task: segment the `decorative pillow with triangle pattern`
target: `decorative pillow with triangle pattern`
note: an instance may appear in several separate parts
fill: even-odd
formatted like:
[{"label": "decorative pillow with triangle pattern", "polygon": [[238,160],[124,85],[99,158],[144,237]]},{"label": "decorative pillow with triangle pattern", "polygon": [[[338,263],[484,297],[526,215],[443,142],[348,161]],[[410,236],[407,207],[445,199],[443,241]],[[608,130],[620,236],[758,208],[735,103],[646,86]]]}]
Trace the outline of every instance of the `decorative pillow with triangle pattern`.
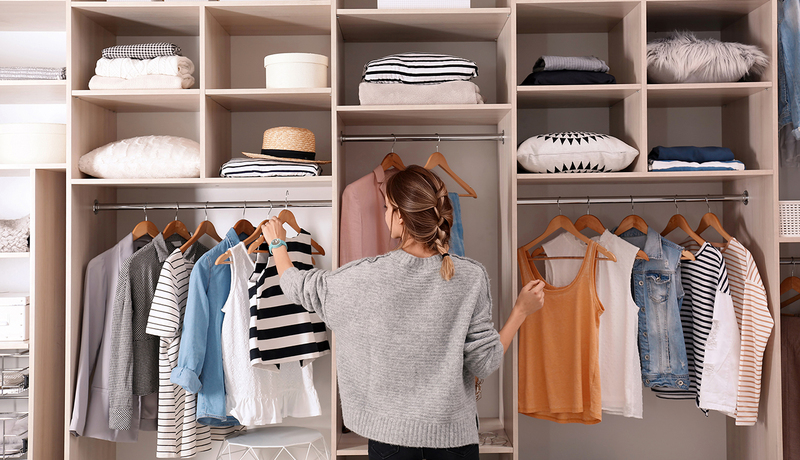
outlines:
[{"label": "decorative pillow with triangle pattern", "polygon": [[517,158],[521,166],[528,171],[538,173],[593,173],[619,171],[624,169],[631,164],[638,154],[638,150],[610,135],[587,132],[563,132],[537,135],[526,140],[518,147]]}]

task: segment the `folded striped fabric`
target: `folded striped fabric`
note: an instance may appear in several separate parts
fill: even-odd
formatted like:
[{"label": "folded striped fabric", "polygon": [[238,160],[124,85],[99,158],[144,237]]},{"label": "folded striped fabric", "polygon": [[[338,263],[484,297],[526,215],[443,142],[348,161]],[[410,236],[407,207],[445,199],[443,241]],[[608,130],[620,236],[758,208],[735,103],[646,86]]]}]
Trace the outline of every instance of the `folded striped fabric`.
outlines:
[{"label": "folded striped fabric", "polygon": [[478,76],[478,69],[475,62],[455,56],[441,54],[423,53],[404,53],[388,56],[368,62],[364,67],[362,78],[364,82],[381,83],[433,84],[453,81],[466,81]]},{"label": "folded striped fabric", "polygon": [[739,160],[727,161],[690,162],[682,161],[667,161],[649,160],[649,170],[654,171],[703,171],[726,170],[735,170],[740,171],[745,170],[745,165]]},{"label": "folded striped fabric", "polygon": [[112,59],[121,58],[144,59],[152,59],[161,56],[181,56],[181,50],[178,46],[170,43],[161,42],[157,43],[136,44],[128,45],[118,45],[103,49],[102,54],[102,58]]},{"label": "folded striped fabric", "polygon": [[607,72],[610,70],[604,61],[594,56],[584,56],[580,57],[566,56],[549,56],[545,55],[540,57],[535,63],[532,72],[567,70],[578,71]]},{"label": "folded striped fabric", "polygon": [[320,175],[321,169],[320,165],[311,163],[307,163],[287,162],[261,159],[241,158],[234,158],[222,165],[220,172],[220,177],[292,177],[315,176]]},{"label": "folded striped fabric", "polygon": [[0,67],[0,80],[66,80],[66,67],[57,68],[45,67]]}]

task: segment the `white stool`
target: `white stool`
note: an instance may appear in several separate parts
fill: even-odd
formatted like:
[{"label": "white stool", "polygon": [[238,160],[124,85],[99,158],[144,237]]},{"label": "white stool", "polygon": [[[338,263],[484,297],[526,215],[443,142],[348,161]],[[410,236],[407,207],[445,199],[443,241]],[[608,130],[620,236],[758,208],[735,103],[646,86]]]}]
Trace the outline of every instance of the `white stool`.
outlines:
[{"label": "white stool", "polygon": [[[316,430],[299,427],[276,426],[246,431],[244,434],[226,439],[223,443],[217,456],[217,460],[241,460],[247,456],[253,460],[264,460],[269,458],[259,456],[255,450],[268,449],[279,449],[274,457],[270,456],[269,459],[276,460],[285,452],[293,460],[329,460],[329,454],[327,445],[322,434]],[[301,447],[305,454],[296,456],[286,448]],[[322,450],[316,445],[321,442]],[[310,457],[312,450],[314,455]]]}]

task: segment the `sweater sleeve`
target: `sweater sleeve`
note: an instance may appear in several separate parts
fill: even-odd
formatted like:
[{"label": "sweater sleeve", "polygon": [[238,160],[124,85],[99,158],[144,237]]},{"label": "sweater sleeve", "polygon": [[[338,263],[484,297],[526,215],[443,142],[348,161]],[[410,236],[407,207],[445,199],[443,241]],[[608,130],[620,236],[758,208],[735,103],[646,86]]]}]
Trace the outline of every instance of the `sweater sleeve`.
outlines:
[{"label": "sweater sleeve", "polygon": [[285,296],[292,302],[303,306],[306,310],[317,313],[320,318],[324,321],[329,328],[334,329],[331,325],[331,312],[325,303],[328,292],[328,277],[331,272],[315,268],[308,270],[301,271],[294,266],[284,272],[280,280],[280,285]]},{"label": "sweater sleeve", "polygon": [[504,349],[500,337],[491,320],[492,303],[489,288],[488,275],[484,269],[478,301],[472,315],[464,346],[464,364],[477,378],[486,378],[498,369],[502,361]]}]

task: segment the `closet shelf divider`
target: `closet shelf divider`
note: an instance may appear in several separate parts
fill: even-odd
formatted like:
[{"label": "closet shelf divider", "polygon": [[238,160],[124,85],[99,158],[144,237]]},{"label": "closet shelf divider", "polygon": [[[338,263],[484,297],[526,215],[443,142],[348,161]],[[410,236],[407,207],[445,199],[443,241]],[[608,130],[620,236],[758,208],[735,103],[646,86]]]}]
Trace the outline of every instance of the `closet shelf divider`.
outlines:
[{"label": "closet shelf divider", "polygon": [[198,112],[200,108],[200,89],[179,89],[151,90],[72,90],[72,96],[115,112]]}]

